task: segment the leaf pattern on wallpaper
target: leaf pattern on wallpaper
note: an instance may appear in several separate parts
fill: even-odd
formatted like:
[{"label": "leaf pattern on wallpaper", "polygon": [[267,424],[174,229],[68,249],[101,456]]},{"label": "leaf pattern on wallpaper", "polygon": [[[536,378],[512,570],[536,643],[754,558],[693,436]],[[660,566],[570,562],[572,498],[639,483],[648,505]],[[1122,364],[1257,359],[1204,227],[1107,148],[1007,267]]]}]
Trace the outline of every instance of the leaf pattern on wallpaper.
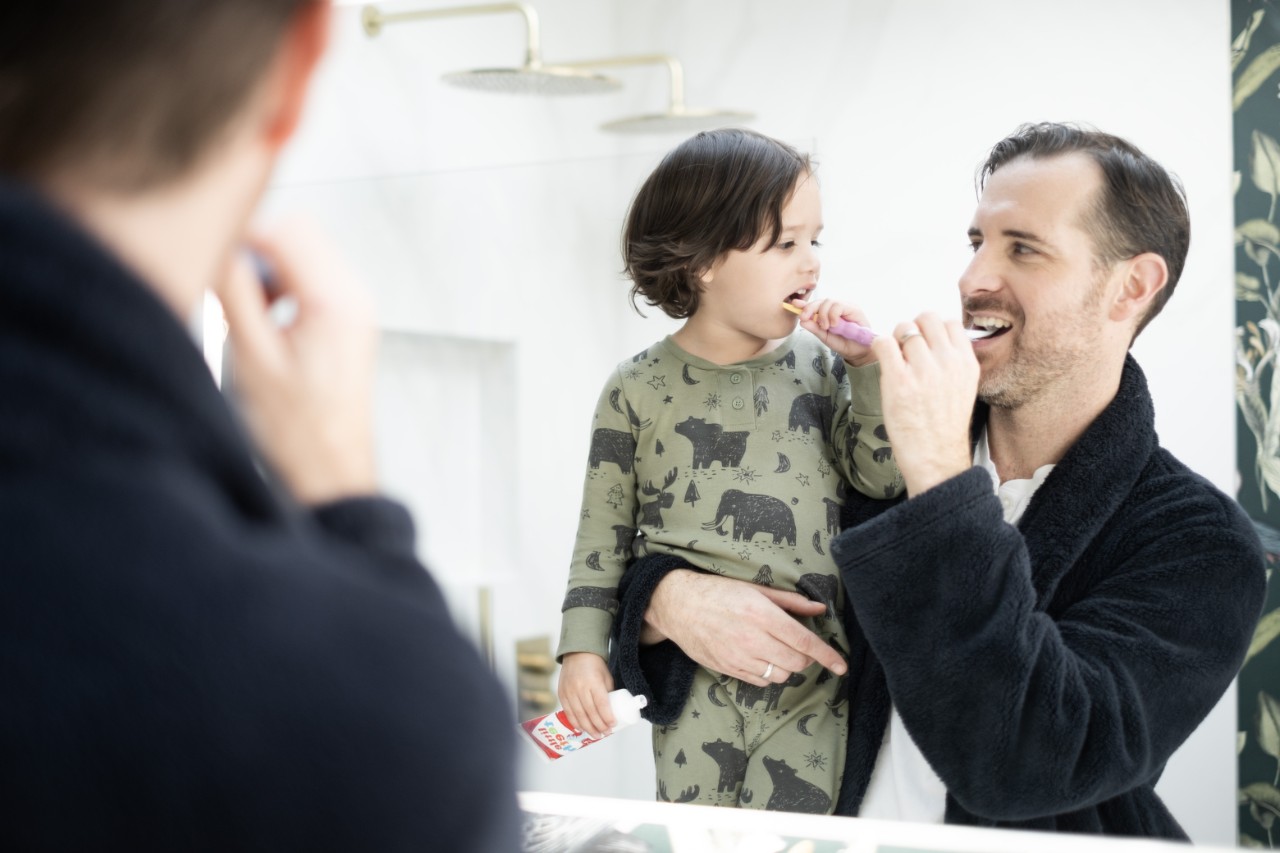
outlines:
[{"label": "leaf pattern on wallpaper", "polygon": [[[1277,651],[1280,645],[1280,590],[1271,587],[1272,570],[1280,563],[1280,523],[1269,517],[1280,511],[1270,500],[1280,496],[1280,361],[1280,227],[1276,224],[1280,199],[1280,114],[1277,110],[1277,74],[1280,70],[1280,29],[1275,26],[1276,9],[1248,0],[1232,0],[1233,133],[1236,141],[1231,186],[1235,205],[1236,399],[1241,422],[1239,444],[1241,454],[1239,499],[1250,513],[1267,557],[1268,601],[1249,646],[1239,680],[1239,697],[1257,695],[1254,714],[1242,700],[1237,738],[1239,824],[1237,832],[1239,846],[1254,849],[1275,848],[1280,801],[1280,703]],[[1252,449],[1252,472],[1247,461]]]},{"label": "leaf pattern on wallpaper", "polygon": [[1269,220],[1253,219],[1237,226],[1235,233],[1235,245],[1241,245],[1249,259],[1259,266],[1264,280],[1270,290],[1269,257],[1280,255],[1280,229]]},{"label": "leaf pattern on wallpaper", "polygon": [[1253,146],[1251,158],[1251,177],[1256,187],[1269,195],[1271,199],[1271,203],[1268,220],[1274,220],[1277,195],[1280,195],[1280,146],[1273,137],[1255,129],[1251,135]]},{"label": "leaf pattern on wallpaper", "polygon": [[1280,45],[1272,45],[1248,64],[1236,81],[1233,96],[1233,109],[1238,109],[1245,100],[1259,89],[1262,85],[1280,66]]},{"label": "leaf pattern on wallpaper", "polygon": [[1232,43],[1232,70],[1235,70],[1247,52],[1254,33],[1257,29],[1264,15],[1264,10],[1255,10],[1244,30],[1239,33]]},{"label": "leaf pattern on wallpaper", "polygon": [[1262,283],[1258,278],[1241,273],[1236,273],[1236,293],[1235,297],[1237,301],[1246,301],[1263,302]]},{"label": "leaf pattern on wallpaper", "polygon": [[1269,316],[1257,323],[1248,322],[1236,328],[1236,400],[1246,424],[1252,433],[1256,442],[1255,471],[1258,481],[1259,499],[1264,512],[1268,505],[1268,493],[1280,495],[1280,416],[1280,383],[1272,382],[1271,377],[1280,347],[1280,321],[1271,318],[1275,315],[1275,296],[1264,279],[1265,295],[1260,298]]},{"label": "leaf pattern on wallpaper", "polygon": [[[1255,250],[1264,249],[1274,254],[1274,250],[1280,237],[1280,229],[1272,221],[1261,219],[1252,219],[1238,225],[1235,232],[1237,244],[1256,244]],[[1255,257],[1251,253],[1251,259],[1260,264],[1264,263],[1266,258],[1265,254],[1259,254]]]},{"label": "leaf pattern on wallpaper", "polygon": [[1240,803],[1249,805],[1250,814],[1266,833],[1269,846],[1274,847],[1272,828],[1278,815],[1280,817],[1280,790],[1268,783],[1258,781],[1240,789],[1238,797]]},{"label": "leaf pattern on wallpaper", "polygon": [[1264,752],[1277,760],[1277,767],[1276,776],[1272,784],[1280,784],[1280,703],[1264,691],[1260,691],[1258,695],[1257,739],[1260,747]]},{"label": "leaf pattern on wallpaper", "polygon": [[1245,659],[1245,664],[1280,635],[1280,608],[1264,615],[1257,626]]},{"label": "leaf pattern on wallpaper", "polygon": [[1271,380],[1280,347],[1280,290],[1272,281],[1271,261],[1280,257],[1280,228],[1274,222],[1277,199],[1280,195],[1280,146],[1272,136],[1255,129],[1251,134],[1252,147],[1250,177],[1254,187],[1267,194],[1270,200],[1268,218],[1251,218],[1235,228],[1235,243],[1258,269],[1258,275],[1238,271],[1236,278],[1237,300],[1261,303],[1267,318],[1237,328],[1236,362],[1237,368],[1236,397],[1245,422],[1253,434],[1256,447],[1255,464],[1260,500],[1265,513],[1269,502],[1268,493],[1280,496],[1280,384]]}]

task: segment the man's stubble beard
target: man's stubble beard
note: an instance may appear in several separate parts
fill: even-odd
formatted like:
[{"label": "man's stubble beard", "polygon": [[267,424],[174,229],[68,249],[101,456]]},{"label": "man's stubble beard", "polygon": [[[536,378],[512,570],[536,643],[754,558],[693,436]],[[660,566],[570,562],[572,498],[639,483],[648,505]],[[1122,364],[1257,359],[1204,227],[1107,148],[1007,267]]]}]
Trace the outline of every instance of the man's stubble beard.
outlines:
[{"label": "man's stubble beard", "polygon": [[[1100,329],[1100,320],[1096,315],[1106,289],[1108,271],[1100,269],[1080,306],[1074,310],[1063,310],[1042,318],[1044,328],[1056,330],[1048,340],[1041,334],[1039,345],[1027,345],[1024,338],[1014,341],[1010,355],[1004,365],[995,372],[984,371],[979,384],[978,399],[994,408],[1016,409],[1033,400],[1046,389],[1079,372],[1081,366],[1090,362],[1089,353],[1095,348]],[[1018,312],[1015,322],[1020,335],[1025,331],[1025,316]],[[972,308],[966,304],[966,312],[981,313],[983,304],[975,301]]]}]

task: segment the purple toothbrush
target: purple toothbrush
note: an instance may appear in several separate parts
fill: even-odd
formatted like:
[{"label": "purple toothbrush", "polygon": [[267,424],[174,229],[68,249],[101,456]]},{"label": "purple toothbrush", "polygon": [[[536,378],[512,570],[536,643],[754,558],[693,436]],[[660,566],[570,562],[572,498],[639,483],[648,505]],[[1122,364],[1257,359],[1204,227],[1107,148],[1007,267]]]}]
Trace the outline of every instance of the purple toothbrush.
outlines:
[{"label": "purple toothbrush", "polygon": [[[879,335],[868,327],[840,318],[827,331],[866,346],[870,346],[872,341]],[[972,340],[978,340],[988,337],[994,333],[990,330],[976,329],[965,329],[965,334]],[[782,302],[782,307],[789,311],[798,315],[802,313],[802,309],[788,302]]]}]

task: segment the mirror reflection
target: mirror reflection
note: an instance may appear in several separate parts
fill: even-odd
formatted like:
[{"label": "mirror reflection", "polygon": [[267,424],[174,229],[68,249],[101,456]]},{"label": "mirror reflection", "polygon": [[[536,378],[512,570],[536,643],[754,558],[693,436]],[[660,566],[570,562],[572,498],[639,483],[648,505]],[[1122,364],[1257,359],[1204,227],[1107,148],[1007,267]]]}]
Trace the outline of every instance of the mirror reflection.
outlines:
[{"label": "mirror reflection", "polygon": [[[974,260],[975,172],[995,143],[1029,120],[1082,121],[1127,138],[1182,179],[1196,230],[1177,294],[1132,347],[1149,387],[1161,444],[1228,495],[1236,490],[1230,346],[1187,351],[1188,330],[1231,329],[1230,127],[1222,87],[1229,8],[1170,15],[1166,3],[1039,5],[990,0],[979,5],[815,2],[599,2],[539,1],[535,54],[524,15],[499,13],[386,26],[376,38],[365,33],[360,5],[340,6],[333,45],[299,138],[272,180],[266,212],[305,208],[324,223],[350,261],[375,287],[384,339],[379,395],[380,469],[389,490],[408,501],[421,522],[423,557],[445,584],[458,620],[492,651],[493,666],[529,713],[555,703],[558,677],[544,661],[559,651],[567,579],[592,482],[594,454],[600,416],[661,427],[647,411],[610,404],[611,367],[686,327],[682,319],[641,303],[645,317],[632,310],[620,244],[629,208],[646,179],[695,126],[656,120],[702,110],[715,123],[746,126],[809,156],[820,207],[821,285],[803,297],[852,304],[884,334],[923,311],[962,320],[960,280]],[[1236,843],[1235,695],[1230,691],[1174,756],[1155,790],[1196,843]],[[663,752],[675,779],[694,750],[688,743],[654,744],[649,724],[639,724],[564,760],[546,763],[530,748],[521,779],[526,789],[653,799],[655,749]],[[655,445],[638,497],[658,514],[696,507],[709,523],[730,489],[749,494],[754,484],[732,481],[718,445],[702,460],[668,464]],[[606,76],[620,83],[615,90],[551,98],[466,90],[439,79],[459,69],[526,69],[533,62]],[[740,516],[699,531],[700,547],[774,549],[773,534],[743,535]],[[805,519],[804,535],[780,528],[776,558],[792,547],[831,559],[826,523]],[[664,427],[663,446],[692,448],[692,411]],[[666,391],[696,397],[699,368],[666,370]],[[748,467],[771,476],[799,458],[788,446]],[[650,133],[612,133],[600,127],[630,116],[652,116]],[[676,57],[680,88],[668,63],[605,66],[604,57]],[[714,778],[664,786],[668,800],[718,786]],[[729,363],[690,344],[672,363]],[[702,679],[695,688],[713,709],[730,690]],[[911,721],[892,715],[890,743],[907,738]],[[795,735],[825,720],[793,710]],[[1077,349],[1069,323],[1056,331],[1066,349]],[[849,650],[830,619],[829,646]],[[792,771],[813,751],[796,748]],[[820,453],[816,431],[802,449]],[[775,414],[793,401],[774,395]],[[384,11],[433,5],[399,3]]]}]

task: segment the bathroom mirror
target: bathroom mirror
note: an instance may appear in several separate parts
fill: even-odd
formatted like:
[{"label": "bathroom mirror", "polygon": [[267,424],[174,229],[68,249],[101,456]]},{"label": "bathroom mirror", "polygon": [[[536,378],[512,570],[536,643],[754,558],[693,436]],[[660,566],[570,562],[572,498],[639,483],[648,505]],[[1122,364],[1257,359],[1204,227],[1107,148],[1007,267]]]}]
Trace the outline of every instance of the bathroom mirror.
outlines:
[{"label": "bathroom mirror", "polygon": [[[478,592],[489,587],[495,669],[514,685],[516,642],[529,637],[558,637],[559,610],[576,523],[593,405],[610,367],[678,327],[653,309],[643,319],[629,308],[618,249],[620,227],[631,195],[678,136],[602,134],[597,126],[613,117],[649,113],[667,97],[661,75],[618,72],[620,91],[553,99],[479,93],[442,85],[444,71],[510,63],[510,44],[521,40],[520,20],[486,19],[407,27],[370,40],[361,29],[359,5],[345,4],[300,136],[273,180],[266,214],[302,209],[320,221],[376,292],[382,325],[395,340],[393,375],[425,371],[431,392],[413,410],[433,443],[419,452],[452,455],[447,466],[423,463],[422,478],[439,469],[469,480],[466,520],[447,499],[414,497],[409,455],[382,463],[419,511],[425,541],[443,535],[449,544],[427,554],[470,631],[479,631]],[[974,203],[974,171],[989,146],[1025,120],[1081,120],[1130,138],[1179,173],[1188,190],[1196,236],[1177,297],[1134,348],[1151,381],[1161,438],[1178,456],[1230,494],[1235,486],[1232,395],[1230,25],[1228,4],[1085,0],[1070,3],[807,0],[801,4],[771,0],[539,0],[546,61],[658,52],[680,57],[690,102],[733,106],[755,114],[752,127],[812,152],[819,165],[826,220],[823,291],[859,302],[884,328],[926,309],[957,317],[956,279],[968,260],[967,230]],[[1231,693],[1170,764],[1159,790],[1197,842],[1234,842],[1236,707]],[[522,784],[531,789],[651,798],[652,764],[644,727],[635,727],[557,767],[530,762]],[[464,374],[489,384],[461,404],[451,382]],[[1185,331],[1194,327],[1219,344],[1187,357]],[[412,443],[401,422],[387,433]],[[469,554],[462,532],[485,546]]]}]

